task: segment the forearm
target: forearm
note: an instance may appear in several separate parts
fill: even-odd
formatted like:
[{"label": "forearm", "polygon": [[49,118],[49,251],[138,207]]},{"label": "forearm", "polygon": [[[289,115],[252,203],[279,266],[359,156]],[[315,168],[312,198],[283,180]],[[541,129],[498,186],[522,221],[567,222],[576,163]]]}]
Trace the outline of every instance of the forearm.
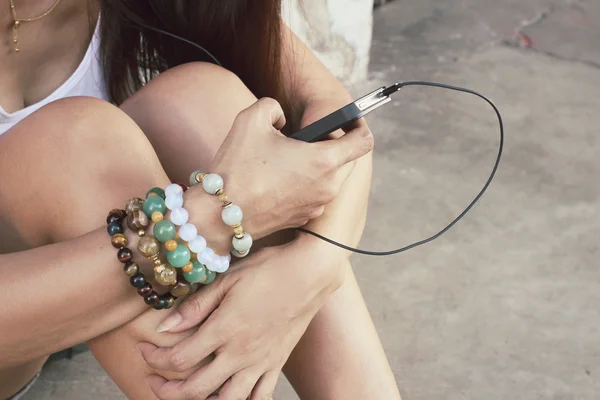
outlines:
[{"label": "forearm", "polygon": [[[142,312],[147,307],[131,285],[116,257],[116,250],[111,245],[105,229],[99,229],[91,233],[72,240],[17,253],[0,255],[0,267],[3,282],[0,294],[0,326],[5,327],[0,344],[0,367],[15,365],[68,347],[97,336],[129,321]],[[142,265],[140,257],[135,260]]]}]

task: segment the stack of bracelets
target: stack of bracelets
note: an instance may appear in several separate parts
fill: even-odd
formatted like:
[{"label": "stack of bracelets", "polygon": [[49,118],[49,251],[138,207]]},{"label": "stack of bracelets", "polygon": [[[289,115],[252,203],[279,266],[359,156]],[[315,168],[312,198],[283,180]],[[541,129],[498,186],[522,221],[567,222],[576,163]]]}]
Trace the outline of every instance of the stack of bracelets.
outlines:
[{"label": "stack of bracelets", "polygon": [[[209,284],[214,281],[217,274],[225,273],[229,268],[232,255],[220,256],[207,246],[206,238],[198,234],[197,226],[189,222],[189,213],[183,206],[184,202],[183,195],[188,188],[183,184],[170,184],[165,189],[153,188],[148,191],[145,200],[134,198],[128,201],[124,209],[114,209],[109,212],[107,219],[107,230],[111,238],[111,245],[118,249],[117,258],[124,266],[124,271],[130,278],[130,282],[147,304],[158,310],[171,308],[175,304],[175,300],[192,292],[195,284]],[[201,184],[205,192],[218,197],[223,208],[221,216],[224,223],[233,228],[232,247],[231,254],[239,258],[247,256],[253,243],[252,236],[243,230],[242,223],[243,214],[241,208],[229,201],[224,189],[223,179],[218,174],[206,174],[200,171],[194,171],[190,178],[190,186]],[[140,237],[137,250],[144,257],[152,261],[154,268],[154,281],[170,289],[164,294],[157,293],[134,261],[133,251],[127,247],[128,240],[124,232],[124,225]],[[148,232],[150,221],[154,222],[153,235]]]}]

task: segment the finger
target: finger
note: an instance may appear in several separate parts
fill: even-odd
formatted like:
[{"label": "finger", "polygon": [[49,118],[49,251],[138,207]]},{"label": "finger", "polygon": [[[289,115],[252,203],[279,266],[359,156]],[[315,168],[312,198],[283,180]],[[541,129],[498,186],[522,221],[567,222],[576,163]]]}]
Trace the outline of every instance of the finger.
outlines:
[{"label": "finger", "polygon": [[256,118],[264,119],[265,117],[273,127],[278,130],[282,129],[285,126],[286,120],[282,107],[277,101],[271,98],[262,98],[240,113],[251,119]]},{"label": "finger", "polygon": [[277,383],[280,372],[278,371],[269,371],[262,376],[254,388],[250,397],[250,400],[272,400],[275,387]]},{"label": "finger", "polygon": [[218,357],[209,364],[201,368],[184,381],[167,381],[162,378],[159,379],[154,376],[147,378],[147,382],[154,393],[160,400],[205,400],[210,396],[230,377],[234,374],[230,363],[223,357]]},{"label": "finger", "polygon": [[211,285],[203,287],[195,293],[189,296],[178,306],[177,310],[174,311],[158,325],[156,332],[165,332],[176,333],[184,331],[197,326],[209,317],[214,310],[218,307],[227,292],[231,287],[233,279],[223,279],[218,282],[214,282]]},{"label": "finger", "polygon": [[239,372],[229,379],[219,391],[218,400],[229,400],[248,399],[250,396],[254,387],[262,374],[247,369]]},{"label": "finger", "polygon": [[143,342],[138,344],[138,348],[146,363],[152,368],[157,370],[179,372],[184,372],[195,366],[210,355],[221,346],[224,339],[219,333],[216,327],[218,324],[210,323],[210,321],[203,325],[199,331],[171,347],[158,347],[151,343]]},{"label": "finger", "polygon": [[355,160],[363,156],[372,151],[374,144],[373,136],[370,130],[366,124],[359,124],[355,129],[351,129],[339,139],[325,141],[317,143],[323,150],[324,153],[319,156],[325,157],[333,168],[337,168],[345,164]]}]

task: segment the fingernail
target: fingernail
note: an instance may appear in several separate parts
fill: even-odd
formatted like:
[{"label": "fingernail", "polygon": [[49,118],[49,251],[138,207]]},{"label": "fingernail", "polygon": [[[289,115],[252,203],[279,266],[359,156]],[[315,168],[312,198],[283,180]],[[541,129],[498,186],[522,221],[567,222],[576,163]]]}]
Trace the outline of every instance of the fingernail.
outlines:
[{"label": "fingernail", "polygon": [[160,323],[156,329],[156,332],[161,333],[169,330],[179,325],[182,320],[182,315],[178,312],[174,312],[166,318]]}]

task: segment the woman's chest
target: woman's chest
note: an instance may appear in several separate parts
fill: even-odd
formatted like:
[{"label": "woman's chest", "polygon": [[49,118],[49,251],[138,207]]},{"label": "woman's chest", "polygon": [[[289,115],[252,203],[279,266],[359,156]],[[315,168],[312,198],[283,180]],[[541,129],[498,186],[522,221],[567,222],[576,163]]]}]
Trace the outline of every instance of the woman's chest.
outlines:
[{"label": "woman's chest", "polygon": [[[69,0],[61,0],[66,2],[63,9],[56,9],[55,13],[39,20],[20,23],[15,36],[13,28],[14,21],[11,15],[3,15],[1,24],[5,29],[0,30],[0,107],[7,113],[13,113],[45,99],[68,80],[78,68],[86,55],[96,20],[90,20],[87,10]],[[15,51],[17,43],[19,51]]]}]

